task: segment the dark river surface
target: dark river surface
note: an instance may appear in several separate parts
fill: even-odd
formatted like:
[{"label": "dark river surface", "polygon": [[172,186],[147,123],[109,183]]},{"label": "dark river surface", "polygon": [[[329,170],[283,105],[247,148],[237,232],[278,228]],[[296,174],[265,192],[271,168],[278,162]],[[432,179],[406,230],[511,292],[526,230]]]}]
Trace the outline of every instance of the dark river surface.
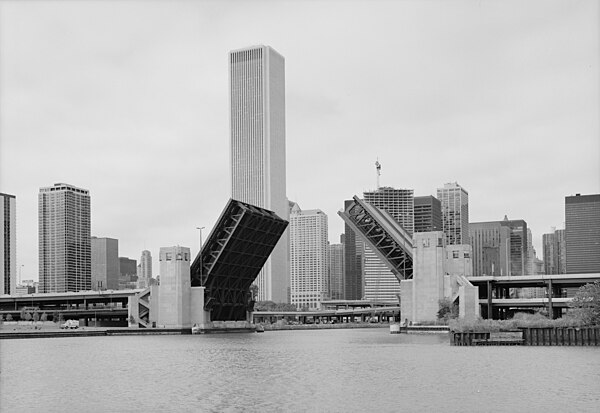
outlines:
[{"label": "dark river surface", "polygon": [[129,336],[4,340],[0,341],[0,412],[178,412],[182,411],[321,412],[474,412],[600,412],[600,347],[450,347],[447,334],[425,335],[390,335],[388,329],[365,329],[266,332],[262,334],[235,334],[180,336]]}]

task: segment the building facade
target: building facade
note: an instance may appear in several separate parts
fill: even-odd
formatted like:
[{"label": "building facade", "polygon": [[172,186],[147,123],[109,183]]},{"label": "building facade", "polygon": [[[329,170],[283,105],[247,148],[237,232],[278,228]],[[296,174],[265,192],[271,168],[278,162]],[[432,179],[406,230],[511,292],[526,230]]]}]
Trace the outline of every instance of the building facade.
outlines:
[{"label": "building facade", "polygon": [[462,187],[456,183],[446,183],[443,188],[437,188],[437,199],[441,201],[442,219],[442,223],[443,231],[446,237],[447,245],[469,244],[469,213],[468,192]]},{"label": "building facade", "polygon": [[40,188],[38,200],[39,232],[39,275],[42,293],[47,293],[91,290],[91,264],[90,223],[91,215],[89,190],[62,183],[58,183],[51,187]]},{"label": "building facade", "polygon": [[118,254],[118,239],[91,237],[91,281],[92,290],[114,290],[119,289],[119,280],[120,264]]},{"label": "building facade", "polygon": [[339,300],[344,298],[344,247],[343,242],[339,244],[331,244],[328,246],[329,252],[329,267],[328,271],[329,277],[329,297],[333,300]]},{"label": "building facade", "polygon": [[[282,219],[289,220],[289,212],[286,194],[285,119],[285,65],[284,58],[269,46],[256,46],[229,52],[230,116],[230,153],[232,198],[273,211]],[[271,300],[277,302],[289,302],[290,275],[289,258],[289,230],[285,231],[256,280],[258,287],[258,301]]]},{"label": "building facade", "polygon": [[[345,230],[343,239],[344,249],[344,299],[349,300],[360,300],[363,296],[363,281],[364,259],[364,244],[348,224],[345,224]],[[349,205],[354,202],[351,200],[345,200],[344,209],[347,209]]]},{"label": "building facade", "polygon": [[600,272],[600,194],[586,195],[565,196],[565,230],[566,252],[566,270],[567,274],[585,273],[595,273]]},{"label": "building facade", "polygon": [[421,232],[442,231],[443,227],[442,223],[441,202],[433,196],[421,196],[419,197],[414,197],[414,233]]},{"label": "building facade", "polygon": [[543,249],[543,258],[544,274],[567,274],[566,265],[566,251],[565,232],[564,228],[559,230],[554,230],[550,233],[542,235]]},{"label": "building facade", "polygon": [[[510,220],[505,216],[504,220],[500,221],[469,223],[470,243],[472,248],[473,276],[519,276],[528,274],[528,260],[529,256],[527,223],[523,220]],[[532,265],[529,270],[533,271]]]},{"label": "building facade", "polygon": [[329,266],[328,247],[328,224],[327,215],[319,210],[310,210],[302,211],[299,206],[295,203],[290,215],[291,275],[291,303],[298,308],[320,309],[322,301],[328,299],[329,285],[328,270]]},{"label": "building facade", "polygon": [[0,193],[0,294],[15,294],[17,285],[16,270],[16,196],[7,194]]},{"label": "building facade", "polygon": [[[397,299],[400,293],[400,283],[398,279],[382,260],[377,255],[371,248],[365,245],[364,250],[364,291],[363,298],[367,300],[376,301],[392,301]],[[412,235],[414,231],[414,191],[411,189],[397,189],[390,187],[381,187],[376,190],[363,193],[364,200],[370,204],[390,214],[394,220],[400,224],[405,231]]]},{"label": "building facade", "polygon": [[119,257],[119,289],[133,289],[137,287],[137,261],[133,259],[126,257]]},{"label": "building facade", "polygon": [[140,262],[137,267],[137,275],[138,279],[137,282],[139,288],[144,288],[149,286],[153,275],[152,268],[152,257],[150,251],[144,250],[141,255]]}]

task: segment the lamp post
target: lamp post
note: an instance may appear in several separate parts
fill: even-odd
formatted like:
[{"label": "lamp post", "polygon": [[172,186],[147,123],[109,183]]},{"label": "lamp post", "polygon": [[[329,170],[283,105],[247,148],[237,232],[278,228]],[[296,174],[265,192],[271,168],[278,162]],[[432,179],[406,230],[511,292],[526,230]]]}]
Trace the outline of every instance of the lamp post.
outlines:
[{"label": "lamp post", "polygon": [[196,227],[197,230],[199,230],[199,253],[198,253],[200,268],[200,278],[202,281],[202,264],[203,266],[201,253],[202,247],[202,230],[206,227]]}]

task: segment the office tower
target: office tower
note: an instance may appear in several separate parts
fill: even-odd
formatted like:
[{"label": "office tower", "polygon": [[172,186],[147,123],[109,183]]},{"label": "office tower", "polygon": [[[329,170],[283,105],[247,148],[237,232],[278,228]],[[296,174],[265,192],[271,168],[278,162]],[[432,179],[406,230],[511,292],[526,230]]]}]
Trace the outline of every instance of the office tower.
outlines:
[{"label": "office tower", "polygon": [[566,252],[565,231],[564,229],[558,230],[553,229],[552,233],[543,234],[542,238],[543,246],[543,256],[544,274],[566,274]]},{"label": "office tower", "polygon": [[525,267],[525,275],[534,275],[534,263],[536,252],[533,245],[533,240],[531,228],[527,228],[527,239],[526,237],[527,245],[527,253]]},{"label": "office tower", "polygon": [[90,211],[90,198],[89,191],[64,183],[58,183],[51,187],[40,188],[38,213],[39,217],[39,273],[41,288],[41,292],[46,293],[91,290]]},{"label": "office tower", "polygon": [[442,225],[446,238],[447,245],[469,244],[469,220],[468,197],[468,192],[455,182],[445,184],[443,188],[437,188],[437,198],[441,201],[442,217]]},{"label": "office tower", "polygon": [[17,285],[16,274],[16,196],[7,194],[0,193],[0,294],[15,294]]},{"label": "office tower", "polygon": [[92,283],[91,285],[93,290],[114,290],[119,289],[119,278],[120,266],[118,254],[118,239],[91,237],[91,277]]},{"label": "office tower", "polygon": [[[363,271],[364,249],[364,244],[348,224],[345,224],[344,243],[344,299],[349,300],[358,300],[362,299],[363,293]],[[345,210],[355,201],[346,199],[344,207]]]},{"label": "office tower", "polygon": [[[285,118],[285,81],[284,58],[269,46],[256,46],[229,52],[230,110],[230,149],[232,198],[273,211],[282,219],[289,220],[288,202],[286,196]],[[282,236],[257,278],[256,283],[259,288],[258,301],[269,300],[277,302],[289,302],[290,275],[289,260],[289,228]]]},{"label": "office tower", "polygon": [[566,263],[566,274],[587,273],[596,273],[600,272],[600,194],[586,195],[565,196],[565,219]]},{"label": "office tower", "polygon": [[320,309],[322,301],[328,298],[329,287],[328,282],[328,224],[327,215],[319,210],[310,210],[302,211],[296,203],[290,212],[291,292],[291,303],[298,308]]},{"label": "office tower", "polygon": [[137,261],[126,257],[119,257],[119,289],[132,289],[136,288],[137,274]]},{"label": "office tower", "polygon": [[329,287],[330,285],[329,295],[332,300],[338,300],[343,299],[344,295],[343,285],[344,275],[344,246],[341,242],[340,244],[329,244]]},{"label": "office tower", "polygon": [[528,248],[527,235],[528,231],[527,224],[524,220],[509,220],[506,215],[500,225],[510,228],[510,247],[509,251],[510,257],[510,271],[508,275],[515,276],[527,275],[527,266]]},{"label": "office tower", "polygon": [[470,242],[473,256],[473,276],[484,276],[526,275],[527,269],[528,245],[527,236],[528,231],[526,222],[522,220],[510,220],[506,217],[501,221],[469,223]]},{"label": "office tower", "polygon": [[443,227],[442,225],[441,202],[433,196],[421,196],[419,197],[414,197],[414,232],[421,232],[442,231]]},{"label": "office tower", "polygon": [[142,253],[137,269],[138,284],[139,288],[145,288],[149,286],[152,278],[152,257],[150,251],[144,250]]},{"label": "office tower", "polygon": [[365,201],[374,206],[389,213],[403,228],[407,232],[412,235],[414,231],[414,191],[411,189],[397,189],[389,187],[381,187],[373,191],[364,192],[363,196]]},{"label": "office tower", "polygon": [[[400,282],[394,274],[369,246],[365,245],[364,250],[364,299],[374,301],[391,301],[396,300],[400,293]],[[414,191],[411,189],[397,189],[389,187],[381,187],[373,191],[363,193],[364,200],[374,206],[389,213],[411,236],[414,231]]]}]

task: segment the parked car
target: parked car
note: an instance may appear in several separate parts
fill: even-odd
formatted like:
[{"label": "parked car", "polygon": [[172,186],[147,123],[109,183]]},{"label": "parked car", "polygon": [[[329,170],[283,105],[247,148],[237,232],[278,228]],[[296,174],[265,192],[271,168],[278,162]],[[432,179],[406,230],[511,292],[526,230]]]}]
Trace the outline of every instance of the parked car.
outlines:
[{"label": "parked car", "polygon": [[59,327],[62,329],[75,329],[79,328],[79,320],[74,320],[70,319],[68,320]]}]

